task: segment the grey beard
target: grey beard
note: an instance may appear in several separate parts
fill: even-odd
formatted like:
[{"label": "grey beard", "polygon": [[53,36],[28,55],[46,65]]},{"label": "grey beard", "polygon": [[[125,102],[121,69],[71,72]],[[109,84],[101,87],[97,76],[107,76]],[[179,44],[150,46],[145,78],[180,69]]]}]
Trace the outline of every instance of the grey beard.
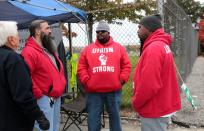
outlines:
[{"label": "grey beard", "polygon": [[53,38],[49,35],[42,34],[41,38],[42,44],[45,49],[47,49],[48,52],[52,54],[53,54],[57,51]]}]

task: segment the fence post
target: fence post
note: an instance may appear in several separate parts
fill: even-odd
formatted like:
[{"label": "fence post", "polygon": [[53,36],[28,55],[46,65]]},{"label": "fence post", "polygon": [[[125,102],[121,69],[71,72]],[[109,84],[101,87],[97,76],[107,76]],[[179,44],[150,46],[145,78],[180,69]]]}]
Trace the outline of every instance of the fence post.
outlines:
[{"label": "fence post", "polygon": [[[164,0],[157,0],[157,6],[158,12],[161,16],[162,20],[162,25],[164,22],[164,17],[163,10]],[[166,1],[167,0],[165,0],[165,1]]]}]

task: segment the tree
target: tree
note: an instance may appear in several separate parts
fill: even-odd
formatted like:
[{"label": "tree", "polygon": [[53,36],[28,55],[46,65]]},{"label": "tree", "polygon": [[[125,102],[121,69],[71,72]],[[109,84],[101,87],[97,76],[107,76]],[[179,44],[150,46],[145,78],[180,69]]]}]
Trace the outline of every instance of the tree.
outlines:
[{"label": "tree", "polygon": [[179,5],[180,6],[183,8],[186,13],[191,19],[193,23],[196,23],[198,18],[203,14],[204,8],[204,6],[203,8],[200,2],[197,2],[193,0],[177,0],[177,2]]},{"label": "tree", "polygon": [[[131,21],[136,22],[142,17],[142,14],[145,15],[152,13],[155,10],[156,6],[156,2],[151,0],[136,0],[136,2],[123,4],[123,0],[66,0],[66,2],[79,8],[86,11],[88,14],[88,18],[87,23],[88,21],[89,33],[90,41],[92,41],[92,36],[93,24],[97,21],[106,19],[104,20],[106,20],[110,23],[118,19],[120,19],[122,20],[126,18]],[[140,13],[143,12],[145,13]]]}]

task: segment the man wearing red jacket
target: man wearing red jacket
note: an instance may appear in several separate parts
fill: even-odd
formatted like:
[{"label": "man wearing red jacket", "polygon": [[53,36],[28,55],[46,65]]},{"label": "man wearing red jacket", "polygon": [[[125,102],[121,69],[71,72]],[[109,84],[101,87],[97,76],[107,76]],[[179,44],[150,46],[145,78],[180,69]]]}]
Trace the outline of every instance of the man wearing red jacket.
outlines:
[{"label": "man wearing red jacket", "polygon": [[109,123],[111,131],[122,131],[121,127],[119,111],[120,110],[121,92],[122,85],[127,82],[130,74],[131,66],[129,59],[124,47],[118,43],[114,41],[110,35],[110,29],[108,25],[105,21],[100,21],[96,29],[97,36],[97,40],[86,47],[82,52],[79,61],[78,66],[78,70],[77,72],[79,79],[84,86],[87,93],[87,100],[88,122],[88,131],[100,131],[101,127],[101,115],[105,104],[107,110],[109,115],[110,121]]},{"label": "man wearing red jacket", "polygon": [[[61,96],[64,90],[66,82],[64,75],[64,71],[63,66],[57,55],[55,54],[56,50],[54,47],[51,36],[51,31],[50,26],[49,26],[47,21],[41,20],[36,20],[31,23],[31,24],[29,28],[30,33],[30,37],[27,41],[24,48],[21,53],[29,67],[31,75],[32,81],[32,88],[34,96],[38,99],[37,100],[38,104],[45,114],[47,118],[50,122],[50,127],[49,131],[57,131],[59,130],[60,118]],[[36,127],[38,128],[38,124]]]},{"label": "man wearing red jacket", "polygon": [[177,80],[173,57],[170,47],[172,40],[171,36],[165,33],[162,27],[160,20],[155,16],[147,16],[142,19],[139,24],[138,35],[141,41],[141,45],[142,51],[139,61],[136,67],[133,79],[134,94],[132,98],[132,102],[134,110],[140,115],[141,119],[141,131],[166,131],[170,116],[174,114],[177,111],[181,109],[180,93],[179,86]]}]

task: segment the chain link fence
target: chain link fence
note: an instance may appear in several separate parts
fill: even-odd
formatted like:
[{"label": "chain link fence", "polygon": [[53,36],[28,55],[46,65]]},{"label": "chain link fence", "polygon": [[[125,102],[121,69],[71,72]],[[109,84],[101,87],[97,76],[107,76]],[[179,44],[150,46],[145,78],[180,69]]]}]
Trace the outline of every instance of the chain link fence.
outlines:
[{"label": "chain link fence", "polygon": [[[167,0],[163,5],[163,11],[164,25],[165,31],[171,34],[173,38],[173,42],[171,46],[171,48],[174,54],[174,58],[178,69],[183,79],[186,80],[186,79],[190,72],[194,62],[198,54],[198,41],[197,32],[194,28],[190,18],[184,11],[176,2],[175,0]],[[163,3],[159,3],[157,4],[161,4]]]},{"label": "chain link fence", "polygon": [[[192,24],[190,19],[183,10],[183,9],[178,6],[174,0],[167,0],[164,4],[158,2],[158,4],[163,4],[158,7],[163,7],[163,15],[162,15],[164,23],[164,27],[166,31],[172,35],[174,39],[171,48],[174,54],[176,64],[184,80],[185,80],[191,70],[191,68],[197,56],[198,49],[198,45],[197,32],[193,29]],[[140,48],[139,40],[137,35],[138,25],[127,20],[117,20],[114,22],[109,24],[110,28],[110,34],[114,40],[118,42],[125,47],[130,59],[132,65],[132,69],[130,78],[128,83],[124,85],[122,95],[122,107],[126,107],[130,108],[131,106],[132,85],[132,81],[133,71],[137,62],[139,55],[139,46]],[[72,38],[72,53],[79,56],[83,48],[88,45],[88,41],[87,30],[86,26],[83,24],[71,24],[71,31],[77,33],[77,36]],[[93,42],[96,38],[95,30],[98,23],[96,22],[93,26]],[[69,72],[69,79],[72,77]],[[70,65],[70,60],[68,60],[68,65]],[[69,66],[69,71],[71,71],[71,69]]]}]

